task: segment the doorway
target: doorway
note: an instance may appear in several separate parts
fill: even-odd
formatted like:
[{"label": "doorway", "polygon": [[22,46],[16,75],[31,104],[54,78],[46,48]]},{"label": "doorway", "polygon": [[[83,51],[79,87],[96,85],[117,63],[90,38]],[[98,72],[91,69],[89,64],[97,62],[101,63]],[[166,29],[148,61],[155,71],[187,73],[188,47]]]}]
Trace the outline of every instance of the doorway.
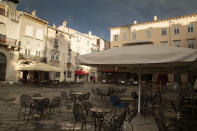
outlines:
[{"label": "doorway", "polygon": [[6,73],[6,67],[7,61],[6,56],[2,53],[0,53],[0,81],[5,81]]}]

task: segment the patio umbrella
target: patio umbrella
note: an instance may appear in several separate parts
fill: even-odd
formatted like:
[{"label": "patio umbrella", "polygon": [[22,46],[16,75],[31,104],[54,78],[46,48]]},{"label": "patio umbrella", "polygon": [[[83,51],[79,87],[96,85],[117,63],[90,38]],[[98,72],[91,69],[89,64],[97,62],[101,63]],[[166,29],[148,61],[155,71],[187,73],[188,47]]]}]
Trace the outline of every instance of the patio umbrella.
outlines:
[{"label": "patio umbrella", "polygon": [[37,63],[35,64],[27,65],[19,68],[18,70],[21,71],[39,71],[54,72],[61,72],[62,71],[61,68],[59,68],[54,66],[48,65],[50,64],[41,63]]},{"label": "patio umbrella", "polygon": [[129,70],[130,69],[138,69],[139,73],[139,89],[138,108],[138,113],[140,113],[140,95],[141,97],[140,89],[141,71],[153,69],[151,70],[156,71],[161,71],[167,69],[169,72],[175,69],[184,70],[193,68],[197,61],[197,50],[195,49],[183,48],[178,47],[158,46],[150,44],[148,45],[143,45],[127,46],[118,48],[114,48],[107,50],[99,52],[96,52],[84,55],[77,56],[76,58],[80,64],[85,65],[99,67],[107,66],[107,67],[111,66],[112,67],[123,67]]}]

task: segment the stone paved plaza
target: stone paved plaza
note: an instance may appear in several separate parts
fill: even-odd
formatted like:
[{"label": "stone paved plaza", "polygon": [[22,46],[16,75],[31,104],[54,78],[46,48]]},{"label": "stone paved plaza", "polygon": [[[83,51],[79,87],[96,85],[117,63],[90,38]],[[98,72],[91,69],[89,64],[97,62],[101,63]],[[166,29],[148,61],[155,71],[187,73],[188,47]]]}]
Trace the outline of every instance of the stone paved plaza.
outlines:
[{"label": "stone paved plaza", "polygon": [[[61,105],[61,113],[57,113],[56,111],[50,120],[39,120],[33,119],[31,118],[27,120],[23,120],[23,118],[19,119],[18,118],[17,116],[20,108],[20,104],[19,100],[21,95],[24,94],[31,95],[31,97],[34,93],[38,93],[42,94],[42,96],[50,98],[50,99],[56,96],[60,96],[60,92],[64,90],[64,91],[68,91],[71,89],[66,87],[60,88],[49,88],[39,87],[34,85],[24,84],[15,84],[11,85],[7,84],[0,84],[0,106],[1,104],[0,111],[0,131],[63,131],[72,130],[73,128],[74,119],[72,115],[72,113],[68,113],[65,105]],[[151,122],[150,124],[141,125],[137,125],[133,124],[134,128],[135,131],[157,131],[158,129],[153,118],[148,118],[152,121]],[[91,88],[99,87],[108,87],[109,85],[96,84],[94,85],[90,83],[86,83],[81,87],[79,87],[72,89],[77,91],[86,92],[90,91]],[[112,105],[96,102],[93,102],[93,106],[103,106],[108,107]],[[130,124],[127,124],[123,125],[123,130],[128,130],[128,131],[132,130]],[[87,124],[87,130],[89,131],[94,130],[94,127],[89,124]],[[80,130],[81,124],[82,123],[77,123],[76,126],[75,130]],[[128,88],[127,93],[129,93],[131,89],[132,90],[137,88],[134,87],[126,87]],[[92,93],[91,96],[92,98]]]}]

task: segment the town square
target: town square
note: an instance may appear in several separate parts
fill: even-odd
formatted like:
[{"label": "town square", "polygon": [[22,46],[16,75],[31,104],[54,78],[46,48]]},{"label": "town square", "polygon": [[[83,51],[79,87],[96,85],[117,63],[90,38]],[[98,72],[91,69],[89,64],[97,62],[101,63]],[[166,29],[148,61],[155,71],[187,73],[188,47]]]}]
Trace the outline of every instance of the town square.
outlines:
[{"label": "town square", "polygon": [[193,0],[176,0],[172,1],[168,0],[149,1],[143,0],[139,1],[133,0],[58,0],[54,1],[50,0],[0,0],[0,131],[79,131],[83,130],[92,131],[197,131],[197,14],[195,5],[197,2]]}]

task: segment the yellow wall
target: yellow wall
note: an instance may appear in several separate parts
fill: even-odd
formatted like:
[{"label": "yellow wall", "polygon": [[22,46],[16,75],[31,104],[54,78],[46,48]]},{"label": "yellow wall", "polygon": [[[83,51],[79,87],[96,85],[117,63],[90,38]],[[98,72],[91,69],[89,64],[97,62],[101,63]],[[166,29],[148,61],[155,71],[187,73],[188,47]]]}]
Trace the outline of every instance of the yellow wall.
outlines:
[{"label": "yellow wall", "polygon": [[[181,47],[188,47],[187,39],[194,39],[194,48],[197,48],[197,14],[193,14],[195,15],[191,15],[177,18],[168,19],[164,20],[159,20],[141,23],[133,24],[125,26],[116,27],[110,28],[110,40],[111,48],[117,46],[119,47],[126,43],[128,43],[145,40],[146,41],[151,41],[155,44],[160,46],[162,41],[167,41],[169,46],[174,46],[173,41],[176,40],[181,40],[181,44],[180,42]],[[192,24],[193,26],[194,32],[190,33],[188,33],[188,25],[189,25]],[[180,33],[178,34],[174,34],[174,28],[178,26],[179,28]],[[166,32],[167,32],[166,36],[162,36],[162,28],[166,28]],[[149,38],[147,38],[147,30],[150,30],[151,32],[151,37]],[[118,41],[114,41],[114,35],[118,35]],[[136,39],[133,39],[132,34],[134,32],[136,32]],[[124,34],[128,35],[126,40],[124,40]]]}]

